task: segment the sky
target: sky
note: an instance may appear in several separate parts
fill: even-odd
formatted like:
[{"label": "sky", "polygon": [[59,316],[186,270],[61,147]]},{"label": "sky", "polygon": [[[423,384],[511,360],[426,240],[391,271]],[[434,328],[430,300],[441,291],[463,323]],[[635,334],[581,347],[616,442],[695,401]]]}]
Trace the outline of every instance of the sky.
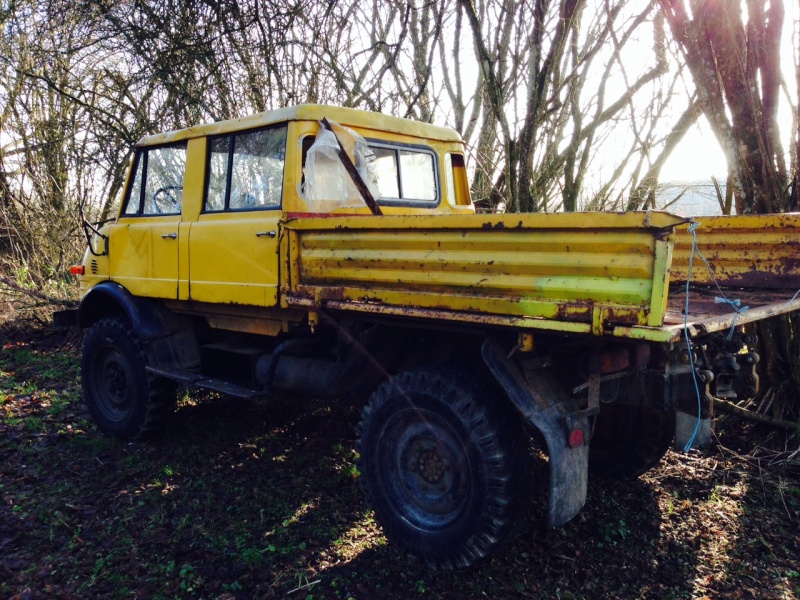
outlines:
[{"label": "sky", "polygon": [[714,174],[721,182],[725,180],[727,169],[727,164],[724,154],[705,117],[701,117],[696,125],[689,130],[681,142],[673,152],[662,168],[660,180],[664,182],[689,182],[707,180]]},{"label": "sky", "polygon": [[[702,116],[697,124],[689,131],[665,164],[659,179],[663,182],[708,180],[712,174],[719,178],[720,182],[724,182],[727,171],[727,165],[722,151],[706,119]],[[795,103],[797,99],[794,76],[794,61],[795,49],[798,45],[798,23],[800,19],[800,4],[793,0],[784,0],[784,6],[786,11],[781,46],[781,55],[786,86]],[[780,98],[780,107],[778,119],[781,131],[785,133],[784,150],[793,142],[790,137],[793,131],[791,110],[787,101],[786,94],[782,92]]]}]

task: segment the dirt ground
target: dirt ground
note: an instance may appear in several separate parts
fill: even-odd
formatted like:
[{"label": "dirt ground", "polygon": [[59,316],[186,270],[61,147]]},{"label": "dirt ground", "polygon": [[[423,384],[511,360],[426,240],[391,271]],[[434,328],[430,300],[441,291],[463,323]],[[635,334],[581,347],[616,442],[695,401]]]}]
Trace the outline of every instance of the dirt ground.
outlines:
[{"label": "dirt ground", "polygon": [[384,539],[359,491],[353,447],[359,407],[284,396],[261,409],[212,395],[184,395],[175,414],[160,434],[145,442],[123,444],[96,432],[82,404],[78,368],[80,339],[74,334],[53,332],[34,322],[15,322],[0,329],[0,598],[300,598],[362,599],[381,598],[771,598],[800,598],[800,471],[796,441],[786,445],[780,435],[729,418],[718,423],[718,438],[710,448],[685,454],[669,452],[662,465],[632,484],[592,480],[586,507],[570,524],[554,530],[544,530],[547,473],[545,459],[537,458],[535,492],[517,538],[485,564],[460,572],[434,572]]}]

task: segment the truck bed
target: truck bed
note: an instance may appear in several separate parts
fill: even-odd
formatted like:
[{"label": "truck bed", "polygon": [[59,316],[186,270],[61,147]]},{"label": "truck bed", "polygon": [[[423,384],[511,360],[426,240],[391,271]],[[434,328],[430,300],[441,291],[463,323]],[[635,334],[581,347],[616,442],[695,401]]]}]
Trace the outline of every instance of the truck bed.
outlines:
[{"label": "truck bed", "polygon": [[[696,248],[690,275],[689,259],[693,246],[693,237],[687,225],[678,226],[674,239],[673,259],[670,268],[671,283],[668,305],[664,320],[664,328],[678,335],[683,326],[686,301],[686,280],[690,278],[689,309],[690,333],[696,334],[727,329],[735,322],[741,324],[800,309],[800,302],[795,296],[800,288],[800,214],[793,214],[697,217],[695,230]],[[733,302],[739,301],[739,314],[728,303],[715,300],[724,297]]]},{"label": "truck bed", "polygon": [[[717,302],[718,298],[722,299],[721,292],[714,287],[695,287],[689,289],[689,313],[688,322],[690,333],[694,336],[728,329],[732,326],[756,321],[787,312],[800,309],[800,298],[794,298],[795,290],[787,289],[765,290],[738,288],[723,289],[724,297],[733,302],[738,301],[739,313],[726,302]],[[668,305],[661,330],[669,333],[669,340],[678,340],[684,327],[684,317],[686,302],[686,288],[681,285],[672,285],[669,292]]]},{"label": "truck bed", "polygon": [[[685,285],[692,242],[686,219],[658,211],[635,213],[599,213],[437,216],[293,216],[283,226],[282,302],[287,306],[408,316],[430,319],[659,341],[677,340],[684,325]],[[781,255],[775,248],[776,238],[791,246],[800,240],[797,216],[763,217],[730,217],[697,227],[698,244],[710,261],[717,261],[717,282],[724,287],[737,285],[727,296],[750,308],[739,316],[730,305],[714,303],[719,293],[702,260],[694,260],[688,318],[694,334],[725,329],[734,322],[743,323],[800,307],[800,301],[789,302],[800,283],[794,249]],[[729,244],[732,218],[750,237],[746,264]],[[774,277],[753,276],[768,256]],[[751,279],[742,279],[742,274],[749,270]]]}]

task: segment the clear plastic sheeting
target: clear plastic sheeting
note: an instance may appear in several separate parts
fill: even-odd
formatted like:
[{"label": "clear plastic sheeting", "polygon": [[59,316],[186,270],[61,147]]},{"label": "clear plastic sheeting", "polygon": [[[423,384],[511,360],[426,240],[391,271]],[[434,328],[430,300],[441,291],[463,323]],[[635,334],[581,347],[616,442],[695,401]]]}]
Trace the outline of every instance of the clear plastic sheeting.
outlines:
[{"label": "clear plastic sheeting", "polygon": [[[317,136],[306,157],[304,171],[304,195],[311,212],[330,212],[338,208],[348,208],[365,207],[365,202],[342,163],[339,154],[340,148],[336,134],[320,125]],[[331,123],[362,179],[376,200],[381,196],[374,167],[375,155],[364,138],[350,129]]]}]

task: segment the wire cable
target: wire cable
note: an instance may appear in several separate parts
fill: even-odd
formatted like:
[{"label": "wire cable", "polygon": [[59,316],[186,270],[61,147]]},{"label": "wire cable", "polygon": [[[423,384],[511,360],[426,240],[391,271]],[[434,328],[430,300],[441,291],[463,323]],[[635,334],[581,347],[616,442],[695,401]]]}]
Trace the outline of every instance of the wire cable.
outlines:
[{"label": "wire cable", "polygon": [[686,341],[693,381],[697,397],[697,407],[698,413],[696,423],[692,435],[683,450],[686,454],[691,449],[695,440],[700,427],[701,421],[702,401],[694,363],[694,358],[691,343],[691,335],[688,327],[689,313],[689,299],[690,285],[693,267],[693,261],[695,253],[699,255],[710,269],[709,263],[699,252],[697,248],[697,241],[696,228],[702,224],[698,222],[692,222],[689,227],[689,231],[692,236],[692,247],[689,259],[689,264],[685,290],[684,328],[683,330]]}]

